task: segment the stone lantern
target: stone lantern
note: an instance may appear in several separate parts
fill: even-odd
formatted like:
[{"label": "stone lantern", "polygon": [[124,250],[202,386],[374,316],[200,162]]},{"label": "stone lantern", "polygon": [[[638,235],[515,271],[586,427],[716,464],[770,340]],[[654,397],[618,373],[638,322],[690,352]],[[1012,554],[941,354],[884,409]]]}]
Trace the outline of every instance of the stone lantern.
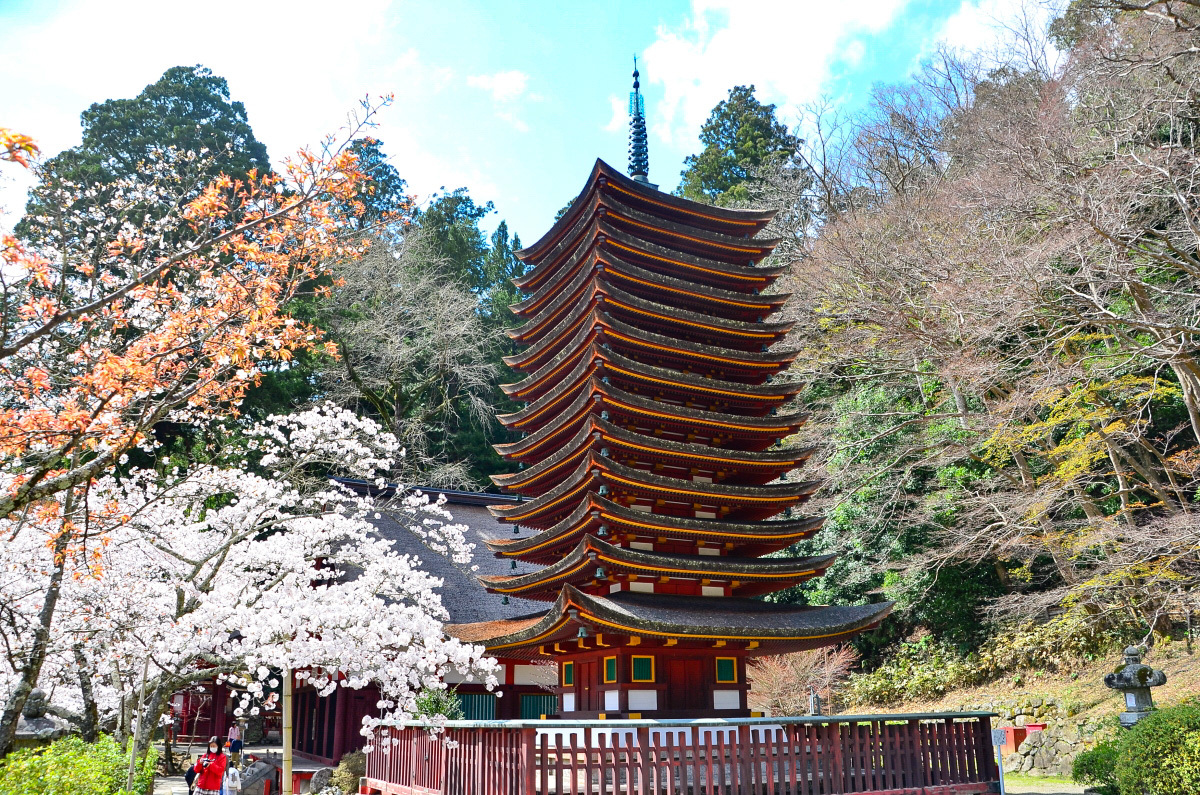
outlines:
[{"label": "stone lantern", "polygon": [[16,727],[15,738],[15,747],[22,748],[44,745],[62,737],[69,732],[69,724],[64,720],[48,714],[49,704],[44,692],[38,688],[34,688],[29,694]]},{"label": "stone lantern", "polygon": [[1166,684],[1166,676],[1164,672],[1150,667],[1141,663],[1140,649],[1130,646],[1124,652],[1125,664],[1112,673],[1105,675],[1104,682],[1107,687],[1121,691],[1125,698],[1125,712],[1120,714],[1120,722],[1124,727],[1129,728],[1152,711],[1154,707],[1150,688]]},{"label": "stone lantern", "polygon": [[821,699],[817,691],[810,684],[809,709],[809,715],[819,716],[822,715],[822,706]]}]

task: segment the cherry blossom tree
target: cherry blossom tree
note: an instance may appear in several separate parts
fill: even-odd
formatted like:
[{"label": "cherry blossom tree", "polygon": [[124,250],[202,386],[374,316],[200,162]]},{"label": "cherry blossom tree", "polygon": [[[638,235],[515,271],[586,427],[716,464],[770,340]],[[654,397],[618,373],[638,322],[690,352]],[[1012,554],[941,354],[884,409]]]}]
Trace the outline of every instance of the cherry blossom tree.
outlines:
[{"label": "cherry blossom tree", "polygon": [[145,750],[172,693],[198,681],[223,676],[234,680],[244,694],[239,711],[256,712],[281,671],[297,671],[327,696],[339,687],[378,686],[380,716],[410,715],[421,688],[438,686],[446,671],[469,673],[494,684],[495,663],[482,657],[483,649],[445,637],[438,580],[424,572],[417,557],[397,553],[369,521],[385,510],[409,526],[431,551],[468,566],[472,553],[463,531],[439,504],[411,495],[384,503],[355,493],[331,478],[333,474],[383,485],[400,452],[395,438],[373,422],[329,405],[268,421],[248,429],[245,462],[199,464],[165,474],[143,470],[97,480],[74,505],[62,495],[60,511],[13,534],[11,516],[3,529],[16,541],[1,548],[0,607],[8,684],[19,681],[23,658],[33,653],[45,584],[57,569],[51,553],[61,517],[87,524],[65,556],[59,606],[48,640],[41,685],[54,693],[55,712],[83,725],[89,713],[109,720],[138,714],[133,729],[135,753]]},{"label": "cherry blossom tree", "polygon": [[[35,142],[6,128],[0,136],[0,160],[36,169],[42,216],[25,218],[34,244],[6,234],[0,241],[0,520],[4,528],[0,622],[4,656],[0,756],[10,751],[24,700],[39,682],[54,682],[55,695],[77,700],[60,708],[94,733],[106,699],[127,706],[138,660],[152,676],[148,719],[174,687],[207,665],[214,674],[316,666],[349,675],[352,685],[376,677],[385,694],[382,709],[405,709],[409,688],[451,662],[469,667],[477,654],[441,640],[438,601],[413,560],[388,554],[386,545],[370,536],[365,503],[329,484],[329,471],[385,473],[392,465],[397,443],[373,426],[354,426],[350,415],[304,414],[250,431],[260,449],[244,461],[209,450],[196,451],[179,471],[155,454],[154,432],[168,422],[204,430],[236,419],[238,403],[266,367],[286,367],[301,351],[334,351],[315,328],[288,315],[288,303],[330,279],[324,263],[352,260],[367,247],[352,220],[362,209],[356,195],[362,175],[347,143],[370,123],[376,108],[366,103],[345,134],[287,160],[279,173],[208,179],[222,152],[154,152],[131,176],[99,189],[76,185],[38,163]],[[413,523],[437,550],[465,559],[446,518]],[[130,453],[157,468],[131,471]],[[99,677],[97,661],[113,660],[111,676]],[[150,721],[140,721],[138,745],[148,742]]]}]

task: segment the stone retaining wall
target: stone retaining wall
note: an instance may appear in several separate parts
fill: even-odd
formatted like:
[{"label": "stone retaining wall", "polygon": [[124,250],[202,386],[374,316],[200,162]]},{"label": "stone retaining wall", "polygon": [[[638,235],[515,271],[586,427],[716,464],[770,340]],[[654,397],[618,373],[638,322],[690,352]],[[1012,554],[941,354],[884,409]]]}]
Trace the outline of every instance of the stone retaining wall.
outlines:
[{"label": "stone retaining wall", "polygon": [[960,707],[960,710],[995,711],[999,716],[993,723],[993,728],[1023,727],[1029,724],[1047,724],[1044,730],[1030,732],[1013,753],[1004,757],[1004,772],[1019,772],[1031,775],[1070,776],[1073,761],[1078,753],[1095,745],[1100,727],[1093,722],[1074,719],[1074,710],[1059,699],[1033,696],[1020,696],[1010,700],[1000,700]]}]

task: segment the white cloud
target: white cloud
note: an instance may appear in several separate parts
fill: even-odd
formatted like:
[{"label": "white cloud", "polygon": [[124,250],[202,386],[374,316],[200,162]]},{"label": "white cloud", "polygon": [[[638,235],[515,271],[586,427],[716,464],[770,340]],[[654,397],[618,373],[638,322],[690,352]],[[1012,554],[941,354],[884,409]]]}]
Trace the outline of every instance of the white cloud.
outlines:
[{"label": "white cloud", "polygon": [[847,44],[841,55],[841,60],[851,66],[856,66],[861,63],[862,59],[866,53],[866,45],[860,40],[853,40]]},{"label": "white cloud", "polygon": [[467,76],[467,85],[485,90],[490,93],[495,101],[503,103],[512,101],[520,98],[525,94],[530,76],[522,72],[514,70],[510,70],[491,74]]},{"label": "white cloud", "polygon": [[[200,14],[193,5],[146,0],[110,0],[104,4],[79,0],[55,7],[55,11],[5,19],[0,37],[0,72],[26,78],[0,82],[2,124],[35,137],[47,157],[80,142],[79,112],[105,98],[133,97],[171,66],[203,64],[228,80],[231,97],[244,103],[254,131],[276,161],[344,126],[364,96],[396,95],[395,105],[380,112],[374,135],[382,140],[395,165],[416,193],[427,196],[443,185],[468,185],[482,195],[496,195],[493,181],[482,177],[478,154],[467,148],[455,152],[441,141],[427,141],[428,115],[440,102],[439,94],[457,83],[453,70],[429,63],[417,50],[399,42],[403,40],[403,9],[393,0],[356,0],[353,14],[374,24],[356,26],[353,35],[323,35],[319,26],[330,17],[328,4],[317,0],[209,0]],[[22,169],[7,168],[8,182],[0,181],[0,203],[9,213],[0,218],[0,228],[10,227],[21,210],[30,181]],[[263,35],[230,35],[228,20],[236,18],[242,31],[270,31]],[[319,34],[319,46],[307,47]],[[281,47],[293,53],[281,58]]]},{"label": "white cloud", "polygon": [[608,132],[617,132],[625,129],[628,122],[628,107],[627,100],[615,95],[610,95],[609,102],[611,107],[612,115],[610,121],[602,128]]},{"label": "white cloud", "polygon": [[1060,54],[1049,41],[1037,41],[1039,36],[1058,13],[1058,0],[964,0],[958,10],[945,21],[933,42],[942,43],[965,52],[977,52],[991,50],[999,46],[1016,44],[1026,55],[1044,59],[1046,63],[1053,63]]},{"label": "white cloud", "polygon": [[908,0],[861,0],[855,3],[818,3],[789,0],[749,3],[739,0],[692,0],[692,11],[681,27],[659,27],[655,42],[645,50],[643,80],[663,87],[663,99],[652,115],[652,131],[658,139],[676,147],[688,148],[710,111],[734,85],[755,84],[760,100],[779,104],[782,118],[795,122],[800,106],[818,97],[832,63],[845,56],[856,57],[855,46],[847,40],[857,34],[878,32],[887,27]]},{"label": "white cloud", "polygon": [[529,131],[529,126],[520,118],[511,112],[505,111],[498,111],[495,116],[510,125],[518,131],[523,133]]}]

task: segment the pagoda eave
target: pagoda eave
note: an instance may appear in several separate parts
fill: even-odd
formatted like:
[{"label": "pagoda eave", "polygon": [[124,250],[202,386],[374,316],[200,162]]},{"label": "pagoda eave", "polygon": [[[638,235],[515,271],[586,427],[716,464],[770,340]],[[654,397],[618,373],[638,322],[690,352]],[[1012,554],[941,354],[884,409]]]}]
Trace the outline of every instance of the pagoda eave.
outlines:
[{"label": "pagoda eave", "polygon": [[[775,604],[739,597],[701,598],[622,592],[605,597],[587,594],[566,584],[552,607],[545,613],[508,622],[489,622],[485,625],[447,625],[447,633],[466,642],[482,644],[489,653],[518,658],[533,659],[578,653],[582,648],[595,648],[597,634],[605,640],[640,645],[648,641],[674,646],[686,643],[704,647],[736,647],[754,655],[796,651],[844,642],[877,625],[892,610],[892,603],[851,606],[813,607]],[[579,628],[588,630],[580,639]]]},{"label": "pagoda eave", "polygon": [[593,414],[570,442],[534,466],[515,473],[490,476],[494,483],[508,490],[529,495],[532,488],[541,493],[557,484],[578,466],[578,461],[590,451],[598,452],[608,447],[613,458],[631,456],[644,463],[659,463],[686,471],[700,467],[705,471],[726,473],[724,479],[745,485],[761,485],[803,465],[814,452],[814,447],[771,450],[753,453],[649,437],[623,429]]},{"label": "pagoda eave", "polygon": [[822,483],[818,479],[796,483],[778,483],[760,486],[745,486],[700,482],[660,476],[648,471],[628,467],[590,451],[571,476],[556,487],[533,499],[514,505],[488,506],[488,510],[501,521],[546,528],[573,510],[572,498],[594,486],[603,494],[607,490],[628,496],[632,499],[668,501],[682,505],[703,505],[730,515],[762,519],[779,513],[810,497]]},{"label": "pagoda eave", "polygon": [[622,424],[617,418],[623,418],[626,424],[647,428],[646,435],[660,436],[668,434],[681,437],[676,441],[693,442],[702,435],[708,444],[720,439],[719,447],[762,451],[778,438],[794,434],[807,420],[807,412],[765,417],[749,417],[716,413],[640,397],[594,379],[589,388],[580,392],[573,403],[548,424],[517,442],[495,444],[493,449],[506,458],[523,461],[550,455],[575,436],[591,416],[609,414],[615,424]]},{"label": "pagoda eave", "polygon": [[760,231],[777,212],[773,210],[732,210],[695,204],[660,192],[630,178],[598,158],[583,189],[572,202],[568,209],[540,239],[515,253],[520,260],[535,263],[563,239],[586,212],[594,209],[596,196],[601,193],[614,194],[627,204],[642,204],[644,209],[656,209],[689,221],[698,226],[706,226],[713,232],[724,232],[733,236],[748,237]]},{"label": "pagoda eave", "polygon": [[[574,283],[580,273],[592,268],[598,251],[623,259],[667,278],[684,279],[710,287],[748,295],[764,291],[785,272],[785,268],[742,263],[754,263],[756,259],[747,254],[735,258],[735,262],[715,251],[683,250],[641,236],[629,228],[616,223],[618,217],[596,214],[578,229],[571,239],[560,246],[553,264],[539,281],[521,286],[533,298],[549,298]],[[521,316],[528,313],[523,306]]]},{"label": "pagoda eave", "polygon": [[513,339],[530,346],[528,352],[543,355],[542,351],[560,344],[584,322],[587,315],[602,305],[608,312],[645,322],[653,323],[664,329],[670,329],[706,339],[695,341],[739,349],[753,350],[763,345],[771,345],[784,337],[795,325],[791,322],[761,322],[717,318],[639,297],[610,284],[604,279],[596,278],[572,300],[567,311],[547,313],[532,320],[526,326],[509,333]]},{"label": "pagoda eave", "polygon": [[786,302],[788,296],[781,294],[748,293],[723,289],[669,276],[655,271],[645,269],[618,255],[607,242],[589,252],[587,260],[566,285],[551,285],[510,306],[510,310],[517,316],[528,318],[527,323],[514,331],[527,332],[526,326],[543,314],[557,314],[594,278],[646,297],[656,297],[660,302],[672,305],[682,305],[720,317],[731,319],[765,319],[779,311]]},{"label": "pagoda eave", "polygon": [[[782,589],[822,574],[837,557],[832,555],[797,558],[746,558],[658,553],[618,547],[592,536],[581,540],[570,553],[554,564],[532,573],[507,576],[482,576],[477,579],[491,592],[547,601],[557,598],[559,588],[564,582],[586,591],[586,586],[608,588],[610,583],[620,588],[617,575],[679,581],[728,582],[734,595],[751,596]],[[598,582],[597,568],[604,570],[604,577]]]},{"label": "pagoda eave", "polygon": [[603,323],[580,329],[573,340],[551,360],[518,383],[501,385],[506,394],[517,399],[531,401],[552,390],[577,367],[580,361],[594,354],[594,346],[604,349],[616,349],[624,356],[654,366],[669,362],[675,365],[672,369],[702,376],[713,376],[720,380],[759,385],[791,364],[799,351],[782,350],[759,353],[734,352],[721,348],[680,341],[630,326],[604,313],[599,313]]},{"label": "pagoda eave", "polygon": [[745,523],[649,514],[631,509],[591,493],[570,515],[555,525],[530,536],[489,540],[484,543],[499,557],[517,559],[532,563],[551,563],[575,545],[580,537],[590,534],[609,538],[677,540],[719,548],[736,555],[766,554],[811,537],[824,524],[821,516],[756,523]]},{"label": "pagoda eave", "polygon": [[798,382],[773,383],[752,385],[699,376],[645,364],[623,356],[614,351],[593,346],[580,360],[575,369],[552,389],[519,411],[496,416],[503,426],[513,430],[536,431],[545,423],[552,420],[555,408],[570,404],[593,378],[609,378],[630,394],[643,394],[633,389],[657,390],[663,394],[675,394],[687,397],[702,397],[723,405],[723,411],[739,410],[750,416],[762,416],[792,399],[806,386]]}]

